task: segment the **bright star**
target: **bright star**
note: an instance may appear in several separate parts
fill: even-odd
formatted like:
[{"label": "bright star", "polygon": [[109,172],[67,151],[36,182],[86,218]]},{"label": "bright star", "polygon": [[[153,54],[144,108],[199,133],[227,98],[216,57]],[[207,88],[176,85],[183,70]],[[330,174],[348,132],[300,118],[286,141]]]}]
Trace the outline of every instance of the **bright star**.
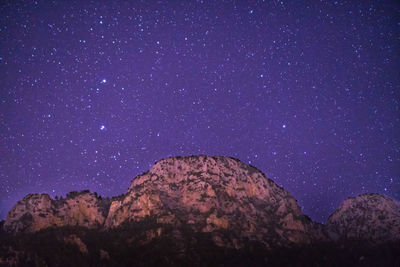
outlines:
[{"label": "bright star", "polygon": [[105,130],[106,129],[105,125],[100,125],[100,130]]},{"label": "bright star", "polygon": [[108,81],[105,79],[106,78],[102,79],[101,83],[106,83]]},{"label": "bright star", "polygon": [[286,128],[286,124],[284,124],[283,123],[282,128]]}]

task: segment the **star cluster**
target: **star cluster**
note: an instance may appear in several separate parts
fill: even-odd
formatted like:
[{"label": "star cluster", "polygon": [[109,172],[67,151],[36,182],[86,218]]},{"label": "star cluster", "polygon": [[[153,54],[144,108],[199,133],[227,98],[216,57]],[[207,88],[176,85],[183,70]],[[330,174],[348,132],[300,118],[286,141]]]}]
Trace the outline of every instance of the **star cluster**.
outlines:
[{"label": "star cluster", "polygon": [[125,191],[134,177],[152,166],[154,161],[170,156],[199,154],[232,156],[257,167],[295,197],[305,212],[315,220],[323,222],[345,197],[367,192],[377,192],[400,200],[400,18],[400,3],[396,1],[114,1],[8,1],[0,2],[0,218],[4,218],[14,203],[28,193],[36,192],[63,195],[72,190],[89,189],[106,196],[118,195]]}]

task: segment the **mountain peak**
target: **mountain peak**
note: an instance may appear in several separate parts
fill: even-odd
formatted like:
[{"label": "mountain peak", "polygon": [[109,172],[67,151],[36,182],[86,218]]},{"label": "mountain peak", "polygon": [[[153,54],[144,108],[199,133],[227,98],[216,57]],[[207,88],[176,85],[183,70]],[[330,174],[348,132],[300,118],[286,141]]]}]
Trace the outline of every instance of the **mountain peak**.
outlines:
[{"label": "mountain peak", "polygon": [[327,224],[330,234],[334,238],[340,238],[361,239],[378,241],[399,240],[400,238],[400,203],[394,200],[382,195],[374,193],[367,193],[352,197],[347,198],[329,218]]},{"label": "mountain peak", "polygon": [[[111,204],[109,216],[106,221],[106,227],[117,227],[125,222],[132,222],[141,220],[148,216],[156,216],[159,221],[171,223],[177,225],[187,222],[195,231],[206,232],[224,230],[239,231],[235,234],[239,239],[262,240],[267,244],[271,236],[284,242],[309,242],[310,238],[307,232],[309,226],[296,201],[288,192],[278,186],[271,180],[266,178],[264,174],[254,167],[245,164],[237,159],[226,157],[213,157],[201,155],[199,156],[177,157],[167,158],[159,161],[147,172],[135,178],[132,182],[124,199]],[[225,239],[224,243],[239,244],[238,238],[218,237],[218,239]]]},{"label": "mountain peak", "polygon": [[72,192],[64,198],[52,200],[48,194],[29,194],[16,204],[9,213],[3,228],[10,232],[32,232],[51,227],[72,226],[83,226],[88,228],[113,229],[145,221],[150,218],[160,224],[172,226],[182,236],[182,227],[188,227],[194,232],[212,234],[215,244],[237,248],[243,246],[244,242],[255,241],[262,243],[266,247],[278,245],[309,243],[317,240],[344,239],[400,240],[400,207],[399,203],[387,197],[377,194],[364,194],[346,199],[343,203],[329,218],[327,225],[314,223],[302,213],[297,201],[285,190],[269,179],[260,170],[233,157],[197,155],[199,156],[169,157],[156,162],[150,170],[134,178],[126,193],[117,197],[103,199],[88,191]]},{"label": "mountain peak", "polygon": [[95,193],[91,193],[87,190],[78,192],[74,191],[67,194],[66,199],[62,198],[53,200],[48,194],[29,194],[16,204],[9,212],[4,224],[4,229],[11,232],[33,232],[50,227],[55,227],[79,225],[91,228],[96,227],[103,224],[105,219],[105,213],[104,209],[107,209],[103,201],[99,199]]}]

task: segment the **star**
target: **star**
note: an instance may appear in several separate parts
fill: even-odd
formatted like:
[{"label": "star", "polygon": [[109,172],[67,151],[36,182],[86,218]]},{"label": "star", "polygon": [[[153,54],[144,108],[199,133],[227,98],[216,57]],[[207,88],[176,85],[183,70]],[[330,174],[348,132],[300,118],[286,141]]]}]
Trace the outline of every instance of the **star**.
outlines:
[{"label": "star", "polygon": [[[4,219],[12,204],[22,195],[39,191],[66,195],[72,183],[78,188],[116,195],[121,194],[130,180],[154,162],[168,156],[201,154],[233,156],[245,162],[249,160],[295,196],[310,216],[320,222],[326,220],[334,206],[328,204],[346,198],[349,192],[360,193],[381,191],[391,197],[398,196],[400,151],[395,144],[400,144],[398,111],[400,107],[399,94],[395,89],[399,82],[395,69],[400,69],[397,39],[393,37],[393,28],[384,25],[396,25],[396,8],[389,9],[390,0],[383,0],[381,5],[371,5],[370,1],[317,1],[311,7],[297,1],[259,1],[248,4],[243,1],[183,1],[180,6],[165,2],[162,12],[156,2],[150,2],[144,6],[137,0],[123,5],[81,1],[42,1],[41,7],[54,11],[54,16],[44,17],[31,10],[33,1],[9,1],[2,13],[0,71],[3,75],[0,83],[5,88],[0,97],[0,104],[8,112],[2,112],[0,118],[0,173],[0,220]],[[79,161],[70,160],[75,148],[86,149]],[[309,195],[323,196],[317,204]],[[123,182],[114,183],[103,172]],[[24,166],[34,166],[32,171],[25,173]],[[117,163],[109,158],[117,154]],[[318,177],[318,187],[311,186]],[[9,204],[2,205],[4,199],[10,199]],[[330,174],[335,174],[336,180],[329,179]],[[68,183],[62,177],[70,177]],[[96,176],[96,184],[90,178]],[[14,155],[12,159],[3,155]]]}]

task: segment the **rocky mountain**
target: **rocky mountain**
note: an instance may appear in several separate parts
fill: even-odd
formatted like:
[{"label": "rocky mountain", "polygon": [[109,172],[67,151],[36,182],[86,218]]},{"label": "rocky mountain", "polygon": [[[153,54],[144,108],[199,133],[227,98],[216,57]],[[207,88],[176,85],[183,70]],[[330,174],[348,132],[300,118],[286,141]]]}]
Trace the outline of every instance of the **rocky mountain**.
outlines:
[{"label": "rocky mountain", "polygon": [[315,237],[311,231],[312,222],[303,215],[295,199],[286,191],[278,186],[257,169],[232,158],[220,157],[194,156],[170,158],[159,161],[147,172],[135,178],[122,200],[112,202],[109,213],[106,220],[105,227],[118,227],[121,223],[139,221],[150,215],[157,217],[157,221],[176,225],[187,223],[194,231],[213,232],[217,230],[229,230],[231,236],[226,239],[219,235],[214,236],[216,243],[239,247],[242,239],[261,241],[267,245],[272,242],[281,243],[296,243],[309,242]]},{"label": "rocky mountain", "polygon": [[[46,194],[29,194],[10,210],[2,228],[6,232],[0,235],[0,265],[5,262],[9,265],[64,266],[66,261],[73,265],[110,266],[155,265],[192,265],[202,262],[234,265],[258,265],[285,266],[302,265],[313,266],[317,261],[320,266],[331,265],[333,259],[343,265],[362,264],[365,259],[385,265],[400,261],[400,236],[400,203],[375,193],[349,198],[332,214],[326,225],[315,223],[302,213],[297,201],[285,190],[277,185],[256,168],[231,157],[201,156],[173,157],[157,161],[149,171],[136,177],[125,194],[111,199],[103,198],[87,191],[69,193],[66,198],[52,199]],[[371,248],[369,244],[377,243],[386,244]],[[392,257],[383,257],[389,253]]]},{"label": "rocky mountain", "polygon": [[88,191],[83,191],[79,192],[70,192],[65,199],[52,200],[48,194],[29,194],[16,204],[9,212],[4,224],[4,230],[11,232],[29,232],[38,231],[50,227],[73,226],[77,225],[92,228],[99,227],[104,224],[108,210],[107,201],[103,201],[93,194]]},{"label": "rocky mountain", "polygon": [[333,214],[328,219],[327,227],[330,237],[334,239],[344,238],[351,239],[361,239],[378,241],[400,240],[400,203],[385,196],[377,194],[363,194],[356,197],[347,198]]},{"label": "rocky mountain", "polygon": [[[316,227],[302,212],[295,199],[286,191],[280,187],[253,166],[249,166],[234,158],[224,157],[193,156],[189,157],[176,157],[164,159],[158,162],[147,172],[135,178],[125,195],[119,200],[112,201],[110,205],[87,191],[68,195],[66,199],[53,200],[46,194],[30,194],[16,204],[9,213],[4,225],[4,230],[16,232],[30,232],[53,226],[77,225],[86,227],[115,228],[124,223],[138,222],[149,216],[155,216],[158,222],[176,225],[187,224],[196,232],[215,232],[215,242],[224,245],[240,247],[244,240],[255,240],[266,244],[307,243],[322,236],[322,232],[313,231]],[[216,230],[230,231],[230,236],[221,236]]]}]

